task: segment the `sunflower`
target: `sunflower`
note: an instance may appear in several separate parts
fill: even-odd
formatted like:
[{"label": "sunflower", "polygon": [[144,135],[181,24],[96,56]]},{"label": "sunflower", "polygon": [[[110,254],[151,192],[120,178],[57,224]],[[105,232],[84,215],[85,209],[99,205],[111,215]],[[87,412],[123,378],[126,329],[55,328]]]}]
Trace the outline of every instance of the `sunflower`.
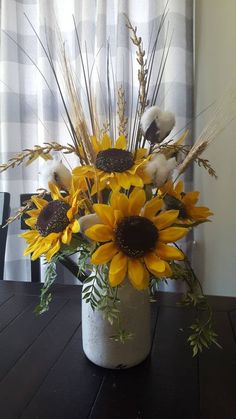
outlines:
[{"label": "sunflower", "polygon": [[165,204],[167,210],[174,209],[179,210],[179,218],[181,222],[191,223],[194,222],[202,222],[206,221],[209,216],[213,215],[213,214],[208,207],[199,207],[194,205],[198,202],[199,196],[199,191],[194,191],[186,193],[183,192],[184,186],[183,181],[179,181],[175,186],[172,181],[168,181],[160,188],[160,192],[163,197]]},{"label": "sunflower", "polygon": [[140,290],[148,287],[150,274],[156,277],[170,277],[172,273],[168,261],[175,260],[184,260],[184,254],[178,249],[168,244],[181,238],[186,235],[188,229],[181,227],[171,227],[179,215],[179,211],[175,210],[160,212],[163,205],[163,200],[158,197],[153,198],[145,204],[146,198],[144,190],[135,188],[128,198],[125,194],[119,193],[113,193],[111,197],[110,205],[104,204],[94,204],[94,209],[102,223],[95,224],[84,232],[91,239],[99,243],[98,247],[91,257],[91,262],[96,265],[106,264],[110,262],[109,271],[109,281],[111,286],[116,286],[123,282],[127,274],[129,279],[134,287]]},{"label": "sunflower", "polygon": [[128,189],[132,186],[141,187],[146,183],[150,183],[150,178],[144,170],[145,163],[148,161],[146,149],[140,148],[133,153],[127,150],[127,145],[125,136],[121,135],[116,141],[115,145],[113,148],[111,139],[106,133],[100,142],[95,136],[91,138],[93,149],[96,156],[95,165],[87,165],[75,168],[73,171],[73,176],[84,177],[94,180],[94,182],[91,192],[92,195],[108,187],[112,189],[112,191],[119,191],[121,188]]},{"label": "sunflower", "polygon": [[44,254],[47,261],[50,261],[53,256],[58,252],[62,244],[69,244],[72,237],[72,233],[77,233],[80,229],[78,221],[75,217],[78,212],[81,201],[79,195],[80,191],[73,181],[69,194],[65,197],[62,196],[57,186],[49,181],[49,186],[52,199],[50,202],[37,196],[32,196],[32,200],[36,207],[37,208],[27,211],[29,218],[25,220],[25,223],[32,229],[20,235],[26,240],[28,247],[24,250],[24,255],[32,254],[31,258],[34,260]]}]

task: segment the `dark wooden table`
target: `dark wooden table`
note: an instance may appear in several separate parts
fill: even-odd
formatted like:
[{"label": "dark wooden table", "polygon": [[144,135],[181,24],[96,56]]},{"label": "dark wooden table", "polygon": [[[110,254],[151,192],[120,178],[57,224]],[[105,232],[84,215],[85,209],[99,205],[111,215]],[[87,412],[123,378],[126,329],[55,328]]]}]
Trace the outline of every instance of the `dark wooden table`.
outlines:
[{"label": "dark wooden table", "polygon": [[192,313],[188,310],[176,306],[177,294],[159,293],[158,303],[152,303],[153,342],[151,356],[139,366],[126,370],[115,371],[102,369],[89,362],[83,354],[81,342],[80,286],[56,286],[53,300],[49,312],[39,317],[33,315],[33,309],[38,301],[40,284],[0,281],[0,419],[86,419],[150,419],[154,418],[163,419],[171,418],[180,419],[202,418],[207,419],[236,419],[236,298],[210,297],[214,310],[215,327],[220,336],[223,349],[212,348],[199,357],[193,358],[186,342],[186,331],[181,331],[191,323]]}]

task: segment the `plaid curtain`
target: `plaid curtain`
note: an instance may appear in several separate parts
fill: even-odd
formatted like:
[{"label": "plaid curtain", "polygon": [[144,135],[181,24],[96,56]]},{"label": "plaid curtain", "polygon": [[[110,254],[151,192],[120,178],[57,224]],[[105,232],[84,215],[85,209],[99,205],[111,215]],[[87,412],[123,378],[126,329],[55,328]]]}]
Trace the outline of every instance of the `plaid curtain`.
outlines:
[{"label": "plaid curtain", "polygon": [[[1,18],[0,103],[1,125],[0,148],[0,161],[5,162],[21,150],[48,141],[56,140],[61,143],[67,143],[70,139],[62,117],[62,108],[55,81],[43,51],[32,28],[38,33],[41,39],[45,41],[46,34],[54,60],[57,61],[56,34],[56,23],[58,24],[74,67],[78,81],[82,83],[81,70],[72,17],[74,15],[78,30],[83,54],[88,60],[90,65],[95,62],[95,70],[99,75],[96,86],[96,98],[100,104],[99,115],[104,118],[104,96],[106,56],[105,50],[108,42],[114,77],[117,83],[122,82],[126,90],[127,109],[129,109],[131,98],[131,87],[138,87],[137,77],[132,77],[132,72],[136,72],[135,63],[135,49],[129,39],[130,35],[127,28],[124,13],[128,15],[130,20],[137,27],[147,52],[153,40],[167,0],[73,0],[1,0]],[[174,112],[176,116],[176,133],[192,120],[193,104],[193,0],[169,0],[167,7],[169,11],[164,30],[172,35],[172,40],[161,88],[157,104],[162,108]],[[12,215],[19,207],[19,194],[35,192],[39,185],[40,162],[36,161],[27,167],[20,166],[0,174],[0,190],[11,192]],[[17,221],[10,225],[7,246],[5,280],[30,280],[29,260],[22,256],[25,245],[24,240],[17,237],[20,232],[20,223]],[[164,34],[160,40],[158,54],[161,55],[165,40]],[[192,176],[189,172],[186,177],[187,187],[192,184]],[[47,84],[36,67],[44,74]],[[158,61],[153,69],[158,72]],[[83,96],[83,83],[81,89]]]}]

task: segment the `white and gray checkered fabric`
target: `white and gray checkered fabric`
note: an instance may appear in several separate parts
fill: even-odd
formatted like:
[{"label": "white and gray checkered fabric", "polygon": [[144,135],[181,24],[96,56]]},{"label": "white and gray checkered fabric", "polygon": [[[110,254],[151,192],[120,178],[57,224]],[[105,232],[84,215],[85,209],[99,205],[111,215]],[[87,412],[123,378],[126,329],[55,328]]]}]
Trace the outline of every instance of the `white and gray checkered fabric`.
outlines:
[{"label": "white and gray checkered fabric", "polygon": [[[134,91],[138,84],[137,77],[132,79],[132,70],[136,73],[135,60],[135,49],[129,39],[129,34],[125,24],[124,12],[128,15],[132,23],[138,27],[138,35],[142,36],[144,45],[147,52],[153,40],[167,0],[5,0],[1,0],[1,21],[0,102],[1,126],[0,149],[0,161],[5,162],[16,153],[26,148],[31,148],[36,144],[41,144],[46,141],[55,140],[61,143],[68,143],[70,139],[61,115],[62,108],[55,82],[44,54],[26,17],[27,16],[40,37],[44,40],[46,31],[53,57],[57,61],[57,50],[55,46],[56,20],[60,28],[72,61],[80,90],[83,97],[83,88],[78,50],[76,43],[72,15],[74,15],[76,20],[83,53],[87,52],[88,61],[91,65],[95,59],[94,73],[98,75],[96,96],[101,105],[99,109],[100,116],[104,118],[106,98],[104,94],[106,83],[106,69],[105,48],[109,39],[111,61],[116,82],[123,82],[126,90],[127,109],[130,105],[132,84]],[[169,24],[169,32],[173,37],[158,101],[159,106],[175,113],[177,120],[176,132],[192,119],[193,57],[193,0],[169,0],[168,5],[169,12],[167,20]],[[19,206],[19,194],[35,191],[39,186],[40,162],[35,162],[28,167],[20,166],[0,174],[0,190],[11,192],[11,204],[13,214]],[[5,278],[16,280],[29,280],[29,261],[22,256],[25,245],[24,240],[17,237],[20,231],[19,222],[15,222],[10,226],[7,248]],[[158,64],[163,48],[165,36],[163,35],[160,40],[154,71],[158,72]],[[51,88],[51,92],[33,62],[40,68]],[[16,41],[20,48],[7,36],[5,32]],[[191,185],[191,172],[186,180]],[[31,60],[25,54],[22,49],[26,51]]]}]

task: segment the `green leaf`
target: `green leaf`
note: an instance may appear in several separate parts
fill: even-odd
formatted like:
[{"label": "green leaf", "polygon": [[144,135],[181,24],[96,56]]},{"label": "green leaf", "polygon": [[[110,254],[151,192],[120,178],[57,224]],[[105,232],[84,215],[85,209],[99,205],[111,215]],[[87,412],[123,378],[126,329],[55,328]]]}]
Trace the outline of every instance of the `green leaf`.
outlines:
[{"label": "green leaf", "polygon": [[82,298],[85,299],[85,300],[90,298],[90,292],[86,292],[88,293],[82,294]]}]

